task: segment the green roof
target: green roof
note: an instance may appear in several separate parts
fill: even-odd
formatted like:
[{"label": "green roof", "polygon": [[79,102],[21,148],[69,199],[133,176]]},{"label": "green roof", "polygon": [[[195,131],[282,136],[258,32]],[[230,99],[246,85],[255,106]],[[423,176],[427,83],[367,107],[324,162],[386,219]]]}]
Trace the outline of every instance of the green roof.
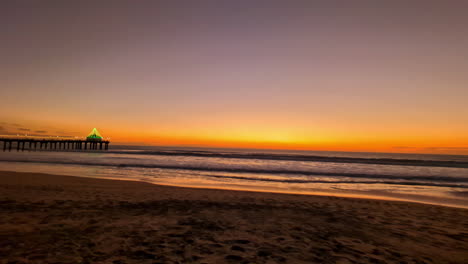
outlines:
[{"label": "green roof", "polygon": [[103,138],[99,132],[98,132],[96,128],[95,127],[87,137],[87,139],[101,139]]}]

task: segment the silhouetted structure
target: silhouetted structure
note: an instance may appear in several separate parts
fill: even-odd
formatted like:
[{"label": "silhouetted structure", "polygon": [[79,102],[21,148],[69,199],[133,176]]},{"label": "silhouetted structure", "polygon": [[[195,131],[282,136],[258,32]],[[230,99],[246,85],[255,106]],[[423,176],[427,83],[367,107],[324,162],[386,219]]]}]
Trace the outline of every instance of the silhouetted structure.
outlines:
[{"label": "silhouetted structure", "polygon": [[109,143],[111,142],[107,140],[103,140],[103,137],[99,133],[95,127],[88,137],[84,140],[74,140],[57,138],[49,139],[18,138],[0,138],[0,140],[3,144],[3,151],[12,151],[10,150],[15,149],[19,151],[56,150],[108,150]]},{"label": "silhouetted structure", "polygon": [[102,141],[103,138],[97,130],[95,127],[87,137],[87,141]]}]

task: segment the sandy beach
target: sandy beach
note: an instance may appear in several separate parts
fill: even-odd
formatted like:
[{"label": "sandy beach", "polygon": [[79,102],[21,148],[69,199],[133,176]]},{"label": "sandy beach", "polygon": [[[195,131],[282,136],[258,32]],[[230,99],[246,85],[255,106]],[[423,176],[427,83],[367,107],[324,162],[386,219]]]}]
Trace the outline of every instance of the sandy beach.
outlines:
[{"label": "sandy beach", "polygon": [[431,205],[391,201],[251,192],[185,188],[154,185],[140,182],[85,178],[32,173],[0,172],[0,263],[465,263],[468,258],[468,210]]}]

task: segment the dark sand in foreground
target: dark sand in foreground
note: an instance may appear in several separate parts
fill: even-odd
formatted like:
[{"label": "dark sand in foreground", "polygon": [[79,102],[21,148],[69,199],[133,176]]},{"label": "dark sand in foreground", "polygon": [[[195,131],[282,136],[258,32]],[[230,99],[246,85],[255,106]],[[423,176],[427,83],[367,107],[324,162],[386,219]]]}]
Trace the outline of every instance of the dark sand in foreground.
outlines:
[{"label": "dark sand in foreground", "polygon": [[468,210],[421,204],[375,200],[217,190],[196,189],[160,186],[146,183],[27,173],[0,172],[0,263],[353,263],[468,263]]}]

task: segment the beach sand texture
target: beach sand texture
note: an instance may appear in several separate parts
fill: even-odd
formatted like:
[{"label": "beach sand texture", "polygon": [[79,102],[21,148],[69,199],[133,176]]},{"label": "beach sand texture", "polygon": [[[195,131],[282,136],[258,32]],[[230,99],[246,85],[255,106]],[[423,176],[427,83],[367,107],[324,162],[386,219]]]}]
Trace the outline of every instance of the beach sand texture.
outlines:
[{"label": "beach sand texture", "polygon": [[161,186],[138,182],[98,179],[30,173],[0,172],[0,263],[353,263],[468,263],[468,210],[423,204],[377,200],[235,191],[199,189]]}]

